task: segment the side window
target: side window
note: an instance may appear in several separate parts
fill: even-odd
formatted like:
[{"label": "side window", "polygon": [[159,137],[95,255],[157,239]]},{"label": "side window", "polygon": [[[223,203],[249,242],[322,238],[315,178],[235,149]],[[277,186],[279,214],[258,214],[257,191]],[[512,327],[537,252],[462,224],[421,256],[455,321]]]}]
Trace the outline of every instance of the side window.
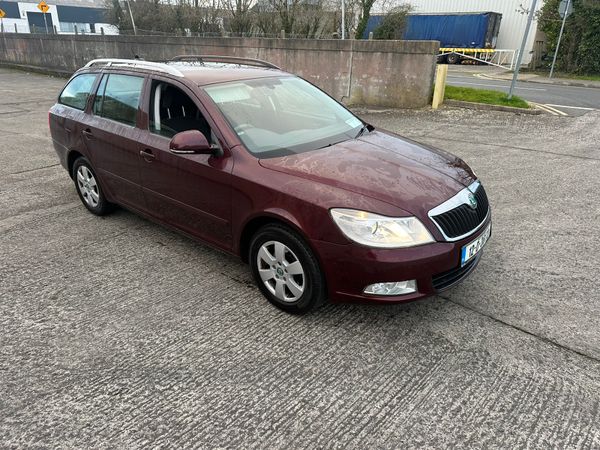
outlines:
[{"label": "side window", "polygon": [[151,85],[150,106],[150,132],[170,138],[180,132],[194,129],[202,132],[209,142],[214,142],[209,125],[192,99],[180,89],[168,83],[156,80],[154,80]]},{"label": "side window", "polygon": [[81,110],[84,110],[93,85],[96,78],[97,74],[93,74],[85,74],[79,75],[72,79],[63,90],[59,98],[59,103]]},{"label": "side window", "polygon": [[135,125],[139,105],[139,101],[144,81],[144,77],[116,74],[105,74],[99,86],[94,103],[94,114],[133,126]]}]

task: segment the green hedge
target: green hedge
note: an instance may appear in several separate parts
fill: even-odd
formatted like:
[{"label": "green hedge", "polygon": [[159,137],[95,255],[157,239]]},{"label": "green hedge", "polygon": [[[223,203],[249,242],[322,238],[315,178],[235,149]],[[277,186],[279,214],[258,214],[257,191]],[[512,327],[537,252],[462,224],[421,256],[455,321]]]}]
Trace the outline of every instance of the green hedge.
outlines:
[{"label": "green hedge", "polygon": [[[580,74],[600,74],[600,0],[572,0],[574,11],[567,19],[563,38],[557,59],[557,70]],[[539,18],[539,28],[547,34],[549,53],[553,56],[556,46],[562,21],[558,11],[560,0],[546,0]]]}]

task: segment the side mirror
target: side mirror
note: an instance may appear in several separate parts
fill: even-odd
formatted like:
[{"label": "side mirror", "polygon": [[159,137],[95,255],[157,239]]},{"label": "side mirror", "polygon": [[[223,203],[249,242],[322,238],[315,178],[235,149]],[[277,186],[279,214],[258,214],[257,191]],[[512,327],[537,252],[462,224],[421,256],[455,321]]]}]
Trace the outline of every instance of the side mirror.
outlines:
[{"label": "side mirror", "polygon": [[197,130],[189,130],[181,132],[174,135],[170,142],[169,148],[172,153],[181,154],[212,154],[214,150],[210,145],[203,133]]}]

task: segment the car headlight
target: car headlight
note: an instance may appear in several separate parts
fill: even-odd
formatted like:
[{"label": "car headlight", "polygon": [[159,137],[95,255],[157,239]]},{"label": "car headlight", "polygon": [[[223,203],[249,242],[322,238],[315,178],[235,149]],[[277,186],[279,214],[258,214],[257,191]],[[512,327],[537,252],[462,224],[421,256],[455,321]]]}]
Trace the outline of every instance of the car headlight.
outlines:
[{"label": "car headlight", "polygon": [[415,217],[392,218],[358,210],[335,208],[330,210],[332,218],[346,237],[360,244],[371,247],[388,248],[399,248],[410,247],[434,242],[433,238],[424,225]]}]

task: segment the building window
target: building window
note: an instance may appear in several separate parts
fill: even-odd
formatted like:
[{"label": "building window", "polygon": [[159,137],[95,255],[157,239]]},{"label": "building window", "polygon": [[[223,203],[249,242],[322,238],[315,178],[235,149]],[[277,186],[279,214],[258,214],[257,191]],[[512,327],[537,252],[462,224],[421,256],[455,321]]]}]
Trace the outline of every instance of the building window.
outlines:
[{"label": "building window", "polygon": [[75,33],[75,27],[77,27],[78,33],[88,33],[92,32],[91,27],[92,24],[86,23],[64,22],[60,22],[60,28],[61,32]]}]

